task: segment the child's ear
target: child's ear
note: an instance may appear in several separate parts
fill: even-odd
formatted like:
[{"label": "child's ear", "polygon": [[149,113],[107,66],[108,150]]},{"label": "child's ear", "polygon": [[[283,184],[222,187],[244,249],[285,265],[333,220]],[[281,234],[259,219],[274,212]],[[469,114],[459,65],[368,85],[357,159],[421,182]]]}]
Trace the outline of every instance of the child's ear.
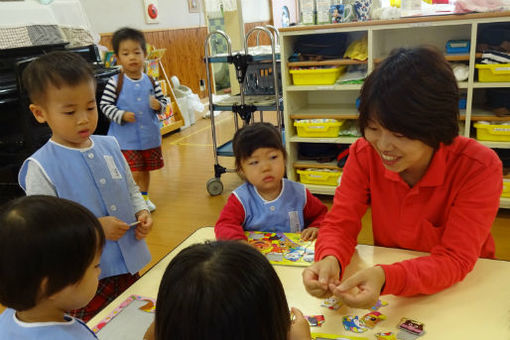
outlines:
[{"label": "child's ear", "polygon": [[39,105],[35,104],[30,104],[29,107],[30,110],[33,114],[36,120],[40,123],[44,123],[46,122],[45,113],[44,109]]}]

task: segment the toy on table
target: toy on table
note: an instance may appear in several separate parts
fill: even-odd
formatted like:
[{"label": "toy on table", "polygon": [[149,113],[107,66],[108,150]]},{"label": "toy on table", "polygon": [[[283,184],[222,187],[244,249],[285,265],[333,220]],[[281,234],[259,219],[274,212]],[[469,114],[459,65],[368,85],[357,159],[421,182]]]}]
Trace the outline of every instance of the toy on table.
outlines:
[{"label": "toy on table", "polygon": [[377,323],[382,320],[383,320],[387,319],[385,315],[381,313],[376,311],[372,311],[364,315],[361,320],[366,327],[370,328],[374,328]]},{"label": "toy on table", "polygon": [[414,340],[421,336],[425,333],[424,330],[424,324],[418,321],[410,319],[404,317],[399,322],[398,326],[401,331],[397,335],[397,339],[406,340]]},{"label": "toy on table", "polygon": [[311,327],[320,327],[325,322],[325,318],[324,315],[312,315],[310,316],[305,316]]},{"label": "toy on table", "polygon": [[362,333],[368,330],[368,329],[364,324],[359,318],[358,316],[357,316],[348,315],[343,317],[343,322],[342,322],[345,329],[345,330],[350,331],[357,333]]},{"label": "toy on table", "polygon": [[393,332],[379,332],[375,334],[377,340],[397,340],[397,338]]},{"label": "toy on table", "polygon": [[334,296],[324,300],[321,304],[322,307],[325,307],[332,310],[337,310],[341,307],[342,303],[335,297]]},{"label": "toy on table", "polygon": [[308,266],[313,262],[314,256],[314,243],[312,242],[301,240],[301,235],[298,233],[278,233],[251,231],[248,231],[244,233],[248,237],[248,242],[255,247],[269,260],[271,264],[295,266]]},{"label": "toy on table", "polygon": [[378,300],[375,306],[371,307],[372,310],[377,311],[379,308],[384,307],[388,305],[388,303],[379,299]]},{"label": "toy on table", "polygon": [[99,339],[121,339],[125,340],[136,339],[142,339],[145,332],[154,319],[155,309],[155,299],[136,295],[131,295],[117,307],[111,313],[91,329]]}]

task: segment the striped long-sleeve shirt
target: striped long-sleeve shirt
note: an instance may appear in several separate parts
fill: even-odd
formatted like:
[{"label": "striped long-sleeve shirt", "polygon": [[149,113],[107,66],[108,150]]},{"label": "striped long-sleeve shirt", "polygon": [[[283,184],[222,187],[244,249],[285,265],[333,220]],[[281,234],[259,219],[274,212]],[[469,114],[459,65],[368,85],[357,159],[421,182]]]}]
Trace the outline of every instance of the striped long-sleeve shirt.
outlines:
[{"label": "striped long-sleeve shirt", "polygon": [[[110,78],[104,90],[100,103],[100,109],[110,120],[115,122],[119,124],[123,124],[122,118],[126,110],[121,110],[116,106],[117,98],[117,76],[115,76]],[[156,99],[160,102],[161,106],[160,113],[164,113],[168,104],[168,100],[163,94],[160,84],[156,79],[154,82],[154,95]],[[125,73],[123,77],[127,77]]]}]

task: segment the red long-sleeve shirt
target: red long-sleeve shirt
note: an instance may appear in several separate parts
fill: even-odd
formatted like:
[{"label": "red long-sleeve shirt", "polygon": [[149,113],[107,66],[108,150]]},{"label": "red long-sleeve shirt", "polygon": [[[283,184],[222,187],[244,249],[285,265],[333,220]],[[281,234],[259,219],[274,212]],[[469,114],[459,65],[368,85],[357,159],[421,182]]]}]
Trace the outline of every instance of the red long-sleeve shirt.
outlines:
[{"label": "red long-sleeve shirt", "polygon": [[332,254],[338,259],[342,269],[348,265],[355,249],[357,236],[361,228],[361,219],[370,204],[372,211],[372,225],[375,245],[430,252],[430,255],[383,266],[387,280],[382,293],[406,296],[435,293],[460,281],[473,269],[478,257],[494,257],[495,247],[490,230],[499,207],[499,200],[502,190],[502,165],[497,155],[490,149],[471,139],[458,136],[450,146],[442,145],[435,153],[424,177],[412,188],[396,173],[385,169],[378,154],[365,139],[360,139],[353,144],[341,180],[341,185],[336,189],[333,206],[322,223],[316,246],[316,261]]},{"label": "red long-sleeve shirt", "polygon": [[[247,239],[244,233],[243,224],[245,217],[245,211],[239,199],[233,194],[231,194],[226,203],[215,226],[215,235],[218,240],[239,239]],[[319,228],[327,212],[327,207],[316,197],[306,189],[306,203],[303,210],[303,213],[305,228],[312,227]]]}]

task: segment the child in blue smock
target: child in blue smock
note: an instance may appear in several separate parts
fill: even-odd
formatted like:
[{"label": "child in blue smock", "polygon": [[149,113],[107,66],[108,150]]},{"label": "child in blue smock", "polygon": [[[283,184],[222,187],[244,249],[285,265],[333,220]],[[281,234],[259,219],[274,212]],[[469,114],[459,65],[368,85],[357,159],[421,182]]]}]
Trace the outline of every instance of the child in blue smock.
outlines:
[{"label": "child in blue smock", "polygon": [[97,339],[94,333],[80,320],[67,315],[67,311],[85,306],[96,293],[100,271],[99,262],[105,240],[101,225],[96,217],[87,209],[81,205],[71,201],[50,196],[36,195],[19,198],[6,204],[0,211],[0,303],[8,308],[0,316],[0,340],[70,340],[90,340]]},{"label": "child in blue smock", "polygon": [[271,123],[255,123],[246,126],[236,132],[233,139],[233,146],[236,168],[239,175],[247,181],[233,191],[223,209],[215,226],[215,232],[217,239],[246,239],[244,231],[252,231],[296,233],[300,232],[303,240],[311,241],[317,237],[319,225],[327,212],[327,208],[319,199],[312,195],[304,185],[284,178],[286,153],[280,133]]},{"label": "child in blue smock", "polygon": [[28,195],[39,194],[51,195],[72,200],[86,206],[99,219],[107,239],[101,259],[101,274],[98,292],[87,307],[71,314],[86,321],[138,279],[138,271],[150,262],[150,253],[144,239],[152,228],[152,218],[133,178],[116,140],[112,137],[91,135],[96,129],[98,117],[95,95],[95,81],[88,63],[79,55],[68,52],[60,51],[47,54],[30,63],[23,73],[23,82],[31,100],[30,109],[38,122],[48,124],[52,132],[51,139],[24,162],[19,173],[19,183]]},{"label": "child in blue smock", "polygon": [[113,32],[112,43],[118,65],[123,66],[120,74],[113,77],[108,81],[101,99],[100,106],[103,113],[111,120],[108,135],[116,137],[137,183],[150,211],[156,210],[156,206],[149,199],[148,192],[150,181],[150,172],[164,166],[161,148],[161,142],[160,123],[156,115],[157,112],[165,112],[167,101],[163,94],[159,83],[143,72],[145,60],[147,54],[145,37],[141,31],[126,27]]}]

